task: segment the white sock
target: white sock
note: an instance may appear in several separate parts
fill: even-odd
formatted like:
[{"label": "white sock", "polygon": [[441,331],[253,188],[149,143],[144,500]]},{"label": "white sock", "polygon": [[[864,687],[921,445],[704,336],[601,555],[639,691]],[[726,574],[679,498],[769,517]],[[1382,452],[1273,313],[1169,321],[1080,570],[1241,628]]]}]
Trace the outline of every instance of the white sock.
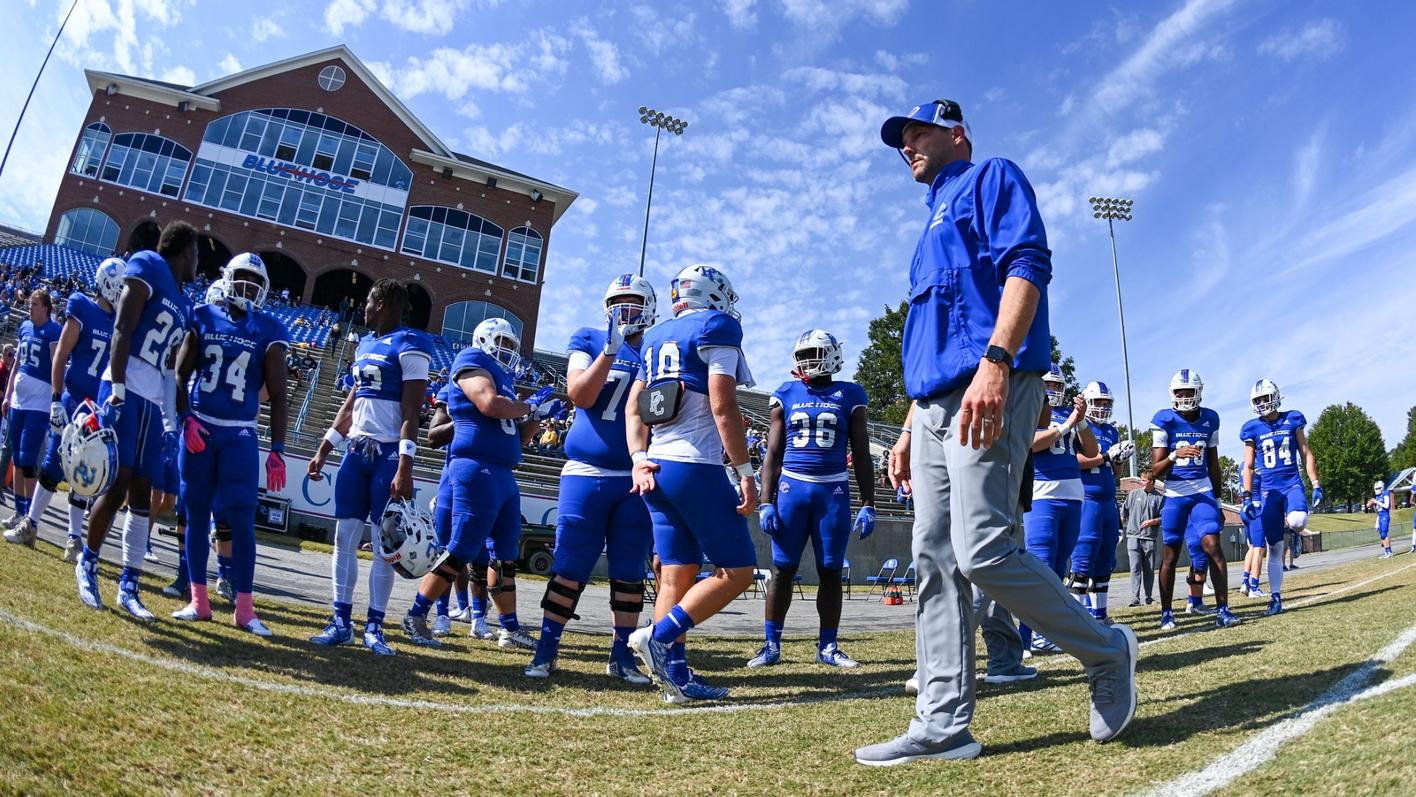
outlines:
[{"label": "white sock", "polygon": [[41,485],[36,484],[30,507],[28,511],[28,517],[34,524],[38,525],[42,519],[44,512],[48,507],[53,497],[54,493]]},{"label": "white sock", "polygon": [[371,564],[369,582],[369,609],[380,612],[385,612],[392,590],[395,577],[392,566],[380,556],[376,554]]},{"label": "white sock", "polygon": [[1283,566],[1283,557],[1286,544],[1284,540],[1280,540],[1270,545],[1268,554],[1269,564],[1269,575],[1270,593],[1276,594],[1281,592],[1284,575]]},{"label": "white sock", "polygon": [[145,513],[136,512],[129,508],[122,532],[123,565],[138,572],[142,572],[150,527],[150,517]]},{"label": "white sock", "polygon": [[84,523],[87,507],[70,503],[69,506],[69,537],[83,538]]},{"label": "white sock", "polygon": [[332,559],[333,600],[337,603],[352,604],[352,596],[358,580],[358,547],[363,535],[364,521],[357,518],[337,519],[336,527],[335,550]]}]

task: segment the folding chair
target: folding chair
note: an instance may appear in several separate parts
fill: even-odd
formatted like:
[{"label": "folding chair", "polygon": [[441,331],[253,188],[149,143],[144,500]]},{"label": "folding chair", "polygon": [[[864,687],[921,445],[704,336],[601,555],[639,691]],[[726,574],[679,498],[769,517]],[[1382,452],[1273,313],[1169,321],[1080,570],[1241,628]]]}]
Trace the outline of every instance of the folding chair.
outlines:
[{"label": "folding chair", "polygon": [[651,609],[657,598],[657,582],[654,570],[650,561],[646,560],[644,581],[645,585],[645,599]]},{"label": "folding chair", "polygon": [[793,585],[796,591],[798,597],[803,600],[807,599],[802,588],[803,577],[799,573],[793,576]]},{"label": "folding chair", "polygon": [[915,577],[916,567],[915,562],[911,561],[906,570],[905,575],[898,577],[892,578],[890,583],[895,586],[903,587],[908,594],[910,601],[914,599],[916,576]]},{"label": "folding chair", "polygon": [[869,600],[877,586],[881,588],[883,597],[884,589],[891,584],[899,565],[898,558],[889,558],[882,564],[878,574],[874,576],[866,576],[866,582],[870,586],[865,599]]},{"label": "folding chair", "polygon": [[851,596],[851,589],[852,585],[851,574],[851,566],[850,562],[847,558],[843,563],[841,579],[841,583],[845,591],[845,599],[849,600]]},{"label": "folding chair", "polygon": [[754,568],[752,586],[752,593],[754,598],[758,597],[765,594],[768,582],[771,577],[770,570],[762,568]]},{"label": "folding chair", "polygon": [[695,583],[699,582],[705,579],[712,577],[716,570],[705,554],[703,554],[701,560],[701,568],[695,578]]}]

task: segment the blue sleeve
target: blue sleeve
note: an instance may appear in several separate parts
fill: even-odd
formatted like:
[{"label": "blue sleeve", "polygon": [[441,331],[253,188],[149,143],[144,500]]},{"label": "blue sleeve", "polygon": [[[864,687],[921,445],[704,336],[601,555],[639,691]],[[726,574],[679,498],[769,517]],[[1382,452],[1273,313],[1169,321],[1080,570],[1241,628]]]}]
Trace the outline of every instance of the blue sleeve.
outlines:
[{"label": "blue sleeve", "polygon": [[769,402],[769,409],[774,401],[779,406],[785,407],[787,403],[787,394],[793,383],[785,383],[772,393]]},{"label": "blue sleeve", "polygon": [[408,330],[403,337],[403,350],[399,353],[410,352],[422,353],[431,360],[433,353],[431,338],[423,332],[416,330]]},{"label": "blue sleeve", "polygon": [[1254,422],[1255,421],[1247,421],[1241,429],[1240,436],[1241,442],[1249,443],[1256,442],[1259,433]]},{"label": "blue sleeve", "polygon": [[444,405],[448,404],[450,397],[451,383],[443,386],[438,392],[435,401]]},{"label": "blue sleeve", "polygon": [[980,236],[986,241],[992,261],[998,269],[1000,284],[1009,277],[1022,277],[1044,291],[1050,281],[1052,270],[1046,234],[1033,189],[1017,165],[1005,159],[993,158],[982,163],[978,171],[978,201],[975,214]]},{"label": "blue sleeve", "polygon": [[604,332],[585,327],[576,331],[568,343],[567,352],[582,352],[594,359],[600,355],[604,348]]},{"label": "blue sleeve", "polygon": [[467,348],[462,351],[454,361],[450,376],[453,381],[459,380],[468,370],[484,370],[493,373],[494,359],[479,349]]},{"label": "blue sleeve", "polygon": [[1307,423],[1305,416],[1300,411],[1291,411],[1290,414],[1293,420],[1295,428],[1301,428],[1306,427]]},{"label": "blue sleeve", "polygon": [[76,292],[68,297],[65,307],[65,313],[66,317],[74,318],[82,329],[83,323],[82,313],[85,311],[83,305],[87,302],[87,298],[81,294]]},{"label": "blue sleeve", "polygon": [[743,334],[740,322],[726,313],[718,311],[710,311],[709,316],[705,321],[697,343],[697,347],[728,346],[741,348]]},{"label": "blue sleeve", "polygon": [[273,316],[265,316],[267,323],[267,337],[268,335],[267,348],[276,343],[284,343],[288,348],[290,340],[290,335],[286,326],[281,320]]},{"label": "blue sleeve", "polygon": [[856,384],[854,386],[855,402],[855,406],[864,406],[868,407],[869,402],[867,393],[863,386]]}]

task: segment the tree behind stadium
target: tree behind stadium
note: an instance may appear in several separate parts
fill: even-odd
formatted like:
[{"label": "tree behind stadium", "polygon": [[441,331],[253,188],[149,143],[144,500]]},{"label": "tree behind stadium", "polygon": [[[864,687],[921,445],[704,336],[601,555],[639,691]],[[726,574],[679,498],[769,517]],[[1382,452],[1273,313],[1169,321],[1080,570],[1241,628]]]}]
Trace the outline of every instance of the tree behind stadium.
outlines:
[{"label": "tree behind stadium", "polygon": [[[869,329],[869,343],[861,355],[853,380],[865,389],[870,399],[870,412],[872,420],[895,424],[903,423],[910,402],[904,387],[902,356],[902,339],[905,320],[909,307],[908,301],[902,301],[897,308],[887,308],[882,316],[871,321]],[[1055,335],[1051,339],[1051,353],[1053,362],[1059,363],[1065,379],[1068,399],[1081,391],[1073,358],[1064,355]]]},{"label": "tree behind stadium", "polygon": [[1352,504],[1371,497],[1373,482],[1388,477],[1390,463],[1380,429],[1365,411],[1349,401],[1341,405],[1331,405],[1325,408],[1311,428],[1308,439],[1317,460],[1325,494],[1332,502],[1346,504],[1350,510]]},{"label": "tree behind stadium", "polygon": [[1390,465],[1395,472],[1406,468],[1416,466],[1416,405],[1408,410],[1407,419],[1407,429],[1405,438],[1390,452]]}]

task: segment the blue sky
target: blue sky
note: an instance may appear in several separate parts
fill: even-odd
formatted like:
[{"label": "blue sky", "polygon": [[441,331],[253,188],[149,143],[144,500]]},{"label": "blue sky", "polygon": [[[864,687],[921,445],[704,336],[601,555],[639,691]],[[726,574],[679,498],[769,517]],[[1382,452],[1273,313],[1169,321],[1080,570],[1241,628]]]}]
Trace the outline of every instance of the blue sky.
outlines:
[{"label": "blue sky", "polygon": [[[633,4],[466,0],[316,0],[231,3],[172,0],[83,0],[48,70],[0,183],[0,221],[42,229],[88,98],[81,70],[88,66],[190,83],[340,42],[348,43],[450,146],[573,188],[582,195],[552,233],[539,345],[554,348],[576,327],[593,320],[604,283],[637,263],[652,135],[634,111],[645,103],[691,121],[687,133],[661,147],[646,272],[658,287],[689,262],[715,262],[729,274],[741,296],[748,355],[761,386],[770,389],[788,374],[791,342],[807,326],[824,326],[844,340],[851,364],[866,342],[867,320],[905,296],[909,256],[925,217],[921,190],[876,135],[882,118],[938,96],[957,100],[973,126],[977,156],[1005,156],[1022,164],[1040,196],[1054,254],[1053,325],[1082,378],[1122,385],[1114,290],[1105,224],[1092,219],[1085,198],[1110,193],[1135,199],[1135,220],[1118,227],[1138,423],[1167,403],[1167,378],[1180,367],[1197,368],[1207,381],[1206,403],[1222,413],[1226,453],[1236,454],[1250,383],[1265,375],[1284,388],[1286,406],[1315,417],[1327,403],[1352,400],[1369,410],[1394,446],[1416,394],[1403,354],[1416,333],[1416,301],[1405,283],[1416,238],[1416,64],[1406,57],[1416,6],[1210,0],[1138,4],[759,0]],[[0,9],[8,44],[0,54],[0,131],[7,132],[68,0],[18,0]]]}]

